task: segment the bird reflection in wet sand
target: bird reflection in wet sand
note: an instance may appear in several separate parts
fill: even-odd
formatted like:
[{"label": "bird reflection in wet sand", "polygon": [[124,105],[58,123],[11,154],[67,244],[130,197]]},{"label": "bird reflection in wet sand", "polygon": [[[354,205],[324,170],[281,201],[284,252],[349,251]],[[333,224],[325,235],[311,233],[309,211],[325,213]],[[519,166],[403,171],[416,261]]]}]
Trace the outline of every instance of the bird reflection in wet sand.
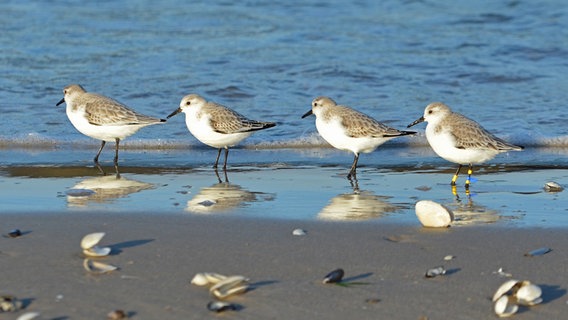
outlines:
[{"label": "bird reflection in wet sand", "polygon": [[327,220],[366,220],[379,218],[388,213],[393,213],[405,207],[395,205],[388,202],[389,197],[376,195],[369,191],[360,191],[357,180],[350,181],[354,189],[352,193],[341,194],[331,199],[328,205],[322,209],[318,215],[318,219]]},{"label": "bird reflection in wet sand", "polygon": [[90,202],[95,203],[105,203],[147,189],[152,189],[155,185],[134,180],[128,179],[119,175],[109,175],[98,177],[85,179],[74,186],[66,192],[68,205],[79,207],[87,206]]},{"label": "bird reflection in wet sand", "polygon": [[462,200],[457,194],[456,196],[454,204],[449,206],[452,210],[454,214],[454,220],[453,225],[457,226],[474,225],[495,223],[507,217],[500,215],[499,211],[489,209],[485,206],[478,204],[474,202],[471,195],[466,191],[466,200]]},{"label": "bird reflection in wet sand", "polygon": [[212,185],[212,186],[203,188],[191,199],[187,203],[186,211],[194,213],[224,213],[239,207],[245,206],[249,203],[261,201],[269,201],[274,199],[275,195],[270,193],[254,192],[249,191],[236,184],[230,183],[227,176],[226,170],[223,170],[225,180],[222,181],[217,170],[215,170],[219,182]]}]

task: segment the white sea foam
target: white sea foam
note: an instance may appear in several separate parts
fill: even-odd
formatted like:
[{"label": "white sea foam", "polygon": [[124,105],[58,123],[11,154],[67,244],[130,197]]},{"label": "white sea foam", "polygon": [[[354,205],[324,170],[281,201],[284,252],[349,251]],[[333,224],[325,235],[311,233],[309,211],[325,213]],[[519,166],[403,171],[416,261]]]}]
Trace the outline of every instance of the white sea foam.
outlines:
[{"label": "white sea foam", "polygon": [[[97,140],[79,137],[66,137],[60,138],[34,133],[12,137],[0,137],[0,148],[6,149],[17,148],[51,148],[63,146],[69,146],[75,148],[93,148],[101,145]],[[329,148],[329,144],[314,132],[291,139],[284,137],[280,139],[272,139],[268,137],[258,138],[243,142],[240,146],[244,148],[269,149],[304,148]],[[537,148],[563,148],[568,147],[568,135],[556,136],[546,136],[534,133],[519,132],[507,136],[499,135],[508,142],[526,147]],[[121,147],[128,149],[183,149],[194,148],[199,149],[207,147],[197,141],[186,139],[142,139],[130,138],[121,143]],[[392,148],[427,147],[428,143],[423,133],[417,135],[387,142],[383,147]]]}]

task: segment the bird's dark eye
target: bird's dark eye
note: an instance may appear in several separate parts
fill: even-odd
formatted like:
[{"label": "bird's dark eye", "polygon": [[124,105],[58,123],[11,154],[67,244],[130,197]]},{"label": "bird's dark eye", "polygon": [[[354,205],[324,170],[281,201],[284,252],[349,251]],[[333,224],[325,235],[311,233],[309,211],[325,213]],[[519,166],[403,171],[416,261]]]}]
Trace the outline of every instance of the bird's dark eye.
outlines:
[{"label": "bird's dark eye", "polygon": [[191,103],[190,101],[187,101],[186,104],[187,105],[189,106]]},{"label": "bird's dark eye", "polygon": [[318,103],[316,102],[314,102],[314,107],[318,106]]},{"label": "bird's dark eye", "polygon": [[434,112],[431,110],[429,110],[428,113],[431,114]]}]

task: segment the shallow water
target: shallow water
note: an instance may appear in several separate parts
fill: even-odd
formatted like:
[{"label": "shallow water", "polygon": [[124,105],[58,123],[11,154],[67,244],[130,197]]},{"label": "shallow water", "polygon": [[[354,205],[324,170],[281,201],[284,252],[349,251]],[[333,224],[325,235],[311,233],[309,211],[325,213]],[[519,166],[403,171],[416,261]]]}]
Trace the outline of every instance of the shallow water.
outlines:
[{"label": "shallow water", "polygon": [[[456,167],[450,164],[415,164],[412,152],[396,154],[395,159],[403,159],[402,164],[387,160],[393,151],[398,153],[401,148],[391,148],[361,158],[356,184],[345,178],[352,158],[348,153],[328,149],[262,150],[236,149],[231,155],[235,161],[225,175],[222,171],[216,173],[210,166],[216,153],[212,150],[192,152],[172,152],[156,151],[152,153],[125,151],[124,158],[130,165],[120,167],[120,179],[116,177],[110,161],[103,162],[106,177],[90,164],[78,162],[72,166],[48,165],[31,162],[25,165],[0,167],[0,175],[2,212],[9,213],[18,212],[24,214],[40,212],[51,212],[56,214],[101,211],[112,213],[189,214],[204,214],[227,215],[249,218],[288,219],[299,220],[314,220],[377,223],[400,223],[419,224],[414,213],[414,204],[419,200],[432,200],[446,205],[454,211],[456,218],[455,227],[489,224],[507,227],[567,227],[568,192],[548,193],[543,190],[544,183],[548,181],[563,183],[568,180],[568,168],[541,163],[537,166],[528,166],[518,163],[519,156],[503,157],[503,164],[475,167],[474,179],[469,196],[465,191],[463,174],[458,181],[457,196],[452,193],[449,181]],[[154,163],[146,159],[153,157],[163,160]],[[1,152],[3,156],[11,156],[6,152]],[[82,154],[68,153],[76,157]],[[59,154],[63,151],[48,151]]]},{"label": "shallow water", "polygon": [[[353,106],[397,128],[402,128],[420,116],[428,102],[442,101],[483,124],[487,129],[518,144],[536,147],[566,145],[565,107],[568,69],[566,42],[568,38],[568,7],[561,1],[378,1],[201,1],[163,0],[158,7],[153,1],[102,2],[34,1],[2,1],[0,21],[4,31],[0,41],[0,98],[0,110],[4,120],[0,130],[0,145],[7,147],[18,145],[41,147],[47,145],[97,145],[94,141],[78,133],[66,119],[64,108],[54,106],[62,97],[62,88],[71,83],[80,83],[88,90],[111,96],[149,115],[164,117],[177,107],[182,96],[194,92],[229,106],[250,117],[279,122],[277,127],[255,135],[244,143],[261,147],[318,146],[323,142],[315,132],[314,119],[299,119],[316,96],[329,95],[340,103]],[[181,115],[164,125],[144,129],[123,143],[132,147],[175,148],[200,145],[187,131]]]},{"label": "shallow water", "polygon": [[[227,213],[255,217],[314,219],[329,205],[350,206],[353,190],[344,176],[353,155],[329,148],[315,131],[314,118],[300,119],[316,96],[327,95],[400,129],[422,115],[424,107],[432,101],[443,101],[499,136],[528,148],[524,152],[501,155],[481,168],[471,199],[477,212],[491,212],[497,222],[519,226],[567,226],[565,193],[549,194],[542,192],[542,185],[551,179],[565,185],[568,156],[565,108],[568,68],[566,42],[568,35],[568,7],[562,1],[498,2],[464,1],[337,1],[317,2],[295,1],[208,1],[188,3],[184,1],[112,1],[77,3],[65,1],[2,1],[0,49],[0,111],[4,117],[0,132],[1,212],[17,212],[97,210],[168,213],[184,213],[188,202],[202,190],[211,190],[217,179],[209,168],[216,152],[198,142],[187,131],[182,115],[170,119],[167,124],[143,129],[121,143],[121,183],[133,180],[132,186],[121,192],[105,187],[119,182],[99,175],[91,164],[99,142],[79,134],[68,121],[63,107],[54,107],[62,97],[62,88],[71,83],[81,83],[87,90],[108,95],[148,115],[164,117],[176,109],[182,96],[195,92],[258,120],[277,121],[279,126],[255,134],[230,153],[230,181],[243,187],[235,192],[235,204]],[[423,136],[394,139],[374,153],[361,155],[359,180],[363,198],[358,206],[379,208],[361,214],[372,221],[406,221],[414,224],[413,204],[424,197],[445,203],[457,210],[469,200],[462,193],[459,203],[448,190],[447,181],[456,168],[431,152]],[[95,197],[75,186],[82,182],[103,185]],[[113,150],[109,145],[100,158],[108,166]]]}]

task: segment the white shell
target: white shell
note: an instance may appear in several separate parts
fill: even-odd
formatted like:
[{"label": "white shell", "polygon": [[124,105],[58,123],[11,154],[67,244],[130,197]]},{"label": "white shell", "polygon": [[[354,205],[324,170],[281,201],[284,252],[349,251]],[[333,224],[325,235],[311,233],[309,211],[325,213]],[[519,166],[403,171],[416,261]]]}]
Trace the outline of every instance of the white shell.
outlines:
[{"label": "white shell", "polygon": [[296,236],[303,236],[307,234],[307,232],[305,230],[298,228],[292,231],[292,234]]},{"label": "white shell", "polygon": [[493,303],[503,296],[517,285],[517,284],[521,282],[518,280],[512,279],[505,282],[498,288],[493,297],[492,299]]},{"label": "white shell", "polygon": [[512,303],[512,297],[506,296],[504,295],[495,301],[494,308],[494,312],[500,317],[508,317],[514,314],[518,311],[518,307],[516,304]]},{"label": "white shell", "polygon": [[444,206],[435,202],[428,200],[421,200],[416,203],[415,208],[416,214],[419,220],[424,227],[439,227],[437,228],[449,227],[454,218],[453,212]]},{"label": "white shell", "polygon": [[93,257],[101,257],[109,255],[111,251],[111,248],[109,247],[101,247],[95,246],[88,249],[84,249],[83,252],[86,256]]},{"label": "white shell", "polygon": [[81,247],[84,249],[89,249],[97,245],[100,241],[105,235],[105,233],[103,232],[96,232],[98,233],[93,233],[85,235],[83,238],[81,242]]},{"label": "white shell", "polygon": [[198,286],[202,286],[213,285],[227,278],[227,276],[215,273],[211,273],[205,272],[207,273],[197,273],[193,278],[190,283]]},{"label": "white shell", "polygon": [[219,299],[224,299],[229,297],[233,295],[240,294],[245,292],[249,289],[248,279],[242,276],[231,276],[219,282],[210,288],[210,293],[214,296]]},{"label": "white shell", "polygon": [[526,306],[530,306],[538,304],[542,302],[541,294],[542,296],[542,291],[540,287],[531,283],[527,281],[524,281],[522,286],[518,290],[515,295],[519,304]]},{"label": "white shell", "polygon": [[549,181],[551,182],[546,182],[544,186],[544,190],[547,192],[560,192],[564,190],[564,187],[557,183],[553,181]]},{"label": "white shell", "polygon": [[38,312],[26,312],[18,317],[17,320],[31,320],[39,316],[41,314]]},{"label": "white shell", "polygon": [[96,261],[94,261],[90,259],[84,259],[83,264],[85,270],[92,273],[101,274],[113,271],[118,269],[117,267],[112,265]]}]

